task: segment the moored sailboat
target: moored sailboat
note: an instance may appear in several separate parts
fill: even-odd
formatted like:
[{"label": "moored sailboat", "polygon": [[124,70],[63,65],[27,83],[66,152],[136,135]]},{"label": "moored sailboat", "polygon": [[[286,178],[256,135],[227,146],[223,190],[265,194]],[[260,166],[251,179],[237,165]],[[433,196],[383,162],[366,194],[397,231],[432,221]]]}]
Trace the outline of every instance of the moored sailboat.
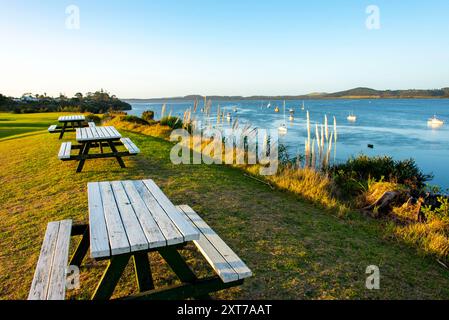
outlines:
[{"label": "moored sailboat", "polygon": [[279,134],[285,135],[286,134],[288,130],[287,129],[286,123],[285,104],[285,100],[284,103],[283,107],[284,115],[284,123],[278,128]]},{"label": "moored sailboat", "polygon": [[347,120],[351,122],[356,122],[357,118],[352,112],[349,116],[348,114]]},{"label": "moored sailboat", "polygon": [[427,124],[428,122],[428,126],[435,127],[439,127],[443,125],[444,123],[444,121],[440,119],[437,118],[435,114],[432,118],[428,119]]}]

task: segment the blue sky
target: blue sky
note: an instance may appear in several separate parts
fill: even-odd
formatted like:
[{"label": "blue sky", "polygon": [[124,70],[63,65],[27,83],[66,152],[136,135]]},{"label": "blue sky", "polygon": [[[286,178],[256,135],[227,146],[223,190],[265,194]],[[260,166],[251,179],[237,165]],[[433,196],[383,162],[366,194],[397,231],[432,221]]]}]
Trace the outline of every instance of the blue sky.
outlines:
[{"label": "blue sky", "polygon": [[[68,95],[104,88],[123,98],[136,98],[178,96],[190,94],[221,95],[274,95],[337,91],[359,86],[373,87],[378,89],[435,88],[449,86],[449,0],[416,1],[412,0],[364,1],[349,0],[337,1],[198,0],[68,1],[0,0],[0,38],[2,42],[0,53],[0,93],[17,96],[25,92],[36,92],[56,95],[61,92]],[[367,5],[377,5],[380,10],[380,30],[370,30],[365,27]],[[64,24],[68,16],[65,11],[70,4],[80,8],[80,30],[68,30]]]}]

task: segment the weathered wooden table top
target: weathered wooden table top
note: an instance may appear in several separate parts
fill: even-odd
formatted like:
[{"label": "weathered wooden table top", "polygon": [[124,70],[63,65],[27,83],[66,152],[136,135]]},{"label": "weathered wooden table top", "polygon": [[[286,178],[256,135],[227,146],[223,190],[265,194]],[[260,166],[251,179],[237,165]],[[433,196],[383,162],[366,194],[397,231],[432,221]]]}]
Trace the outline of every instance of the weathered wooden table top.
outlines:
[{"label": "weathered wooden table top", "polygon": [[78,122],[85,121],[85,116],[83,115],[70,115],[68,116],[62,116],[58,118],[58,121],[61,122]]},{"label": "weathered wooden table top", "polygon": [[132,181],[95,182],[88,183],[88,193],[90,240],[91,258],[105,258],[127,253],[142,251],[169,246],[199,239],[200,233],[178,210],[157,185],[151,180],[138,180]]},{"label": "weathered wooden table top", "polygon": [[79,142],[95,141],[106,140],[112,140],[119,139],[123,136],[112,126],[105,126],[103,127],[96,127],[76,128],[76,140]]}]

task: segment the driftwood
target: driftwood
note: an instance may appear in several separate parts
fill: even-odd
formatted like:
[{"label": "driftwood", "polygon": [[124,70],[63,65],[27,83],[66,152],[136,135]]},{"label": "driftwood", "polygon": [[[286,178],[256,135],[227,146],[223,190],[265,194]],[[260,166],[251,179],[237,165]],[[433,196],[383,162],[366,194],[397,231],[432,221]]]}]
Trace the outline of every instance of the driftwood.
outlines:
[{"label": "driftwood", "polygon": [[377,217],[384,214],[388,213],[391,209],[392,204],[401,193],[402,192],[396,191],[387,191],[377,200],[372,204],[361,209],[364,211],[368,212],[372,215]]},{"label": "driftwood", "polygon": [[[410,219],[419,222],[426,222],[426,217],[422,210],[423,207],[428,207],[433,210],[441,205],[439,201],[438,202],[439,197],[447,197],[446,195],[442,195],[427,193],[426,194],[420,193],[415,193],[408,191],[404,191],[391,190],[385,192],[373,203],[360,209],[374,217],[380,217],[391,212],[392,208],[401,204],[403,209],[409,209],[410,215]],[[372,196],[376,196],[374,192]]]}]

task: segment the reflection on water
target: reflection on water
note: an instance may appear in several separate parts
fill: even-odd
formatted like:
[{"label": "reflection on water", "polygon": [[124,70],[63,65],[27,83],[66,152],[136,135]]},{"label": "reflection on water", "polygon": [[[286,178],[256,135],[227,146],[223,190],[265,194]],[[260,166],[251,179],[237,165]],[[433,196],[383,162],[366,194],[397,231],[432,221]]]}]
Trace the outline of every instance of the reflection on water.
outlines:
[{"label": "reflection on water", "polygon": [[[431,183],[438,184],[445,188],[449,188],[449,170],[447,165],[449,157],[449,100],[420,100],[306,100],[304,110],[302,110],[302,101],[286,101],[286,116],[288,120],[290,108],[294,110],[294,121],[287,121],[288,133],[280,138],[282,143],[286,145],[290,153],[304,152],[304,141],[307,134],[305,120],[308,109],[312,123],[322,123],[325,113],[331,122],[332,116],[336,117],[338,128],[338,138],[337,161],[343,161],[352,155],[363,153],[369,155],[389,155],[397,159],[414,158],[425,173],[433,172],[436,178]],[[283,101],[213,101],[212,108],[211,122],[214,123],[218,104],[225,114],[230,113],[233,119],[238,118],[240,124],[249,123],[260,128],[277,128],[284,123]],[[156,118],[160,117],[162,103],[132,103],[133,109],[130,114],[140,115],[144,110],[152,110],[156,112]],[[182,116],[185,110],[193,105],[193,102],[167,103],[166,108],[167,115],[171,110],[172,115]],[[446,124],[439,126],[428,126],[428,121],[434,114]],[[357,117],[356,121],[348,121],[349,114]],[[199,111],[202,107],[201,102],[198,107],[197,117],[201,116]],[[280,110],[279,114],[274,112],[276,105]],[[374,149],[368,148],[368,144],[374,145]],[[271,108],[266,107],[270,102]]]}]

